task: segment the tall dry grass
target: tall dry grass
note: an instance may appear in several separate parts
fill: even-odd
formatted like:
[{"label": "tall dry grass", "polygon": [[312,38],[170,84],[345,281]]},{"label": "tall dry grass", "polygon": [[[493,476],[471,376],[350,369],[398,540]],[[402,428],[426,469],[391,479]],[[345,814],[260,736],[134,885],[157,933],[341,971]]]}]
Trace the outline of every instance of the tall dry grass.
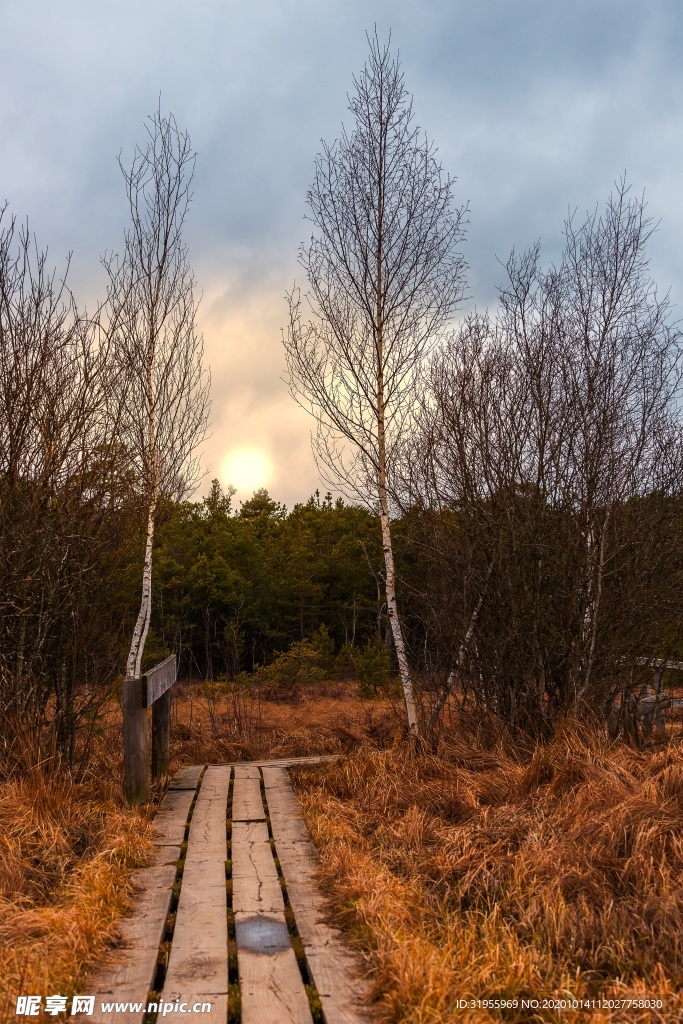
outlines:
[{"label": "tall dry grass", "polygon": [[0,1020],[14,1020],[17,995],[73,995],[102,950],[115,940],[117,919],[130,903],[132,870],[143,864],[151,848],[151,811],[131,811],[124,806],[120,782],[120,758],[103,737],[79,779],[54,760],[17,760],[5,770],[0,789]]},{"label": "tall dry grass", "polygon": [[[130,886],[133,869],[144,864],[152,848],[154,804],[143,811],[128,809],[123,798],[122,720],[120,707],[113,701],[100,721],[89,758],[81,760],[78,776],[58,764],[53,745],[51,756],[20,728],[0,768],[0,1021],[14,1020],[17,995],[69,995],[79,992],[91,966],[116,939],[118,921],[135,900]],[[228,699],[224,698],[210,708],[200,688],[179,687],[171,733],[171,773],[183,764],[333,752],[349,749],[371,734],[380,712],[359,703],[350,687],[335,693],[309,691],[298,704],[263,701],[250,731],[237,734]],[[163,785],[155,785],[155,800],[163,794]]]},{"label": "tall dry grass", "polygon": [[[442,757],[415,755],[403,747],[382,752],[366,748],[323,770],[297,773],[300,800],[322,857],[324,879],[338,922],[350,929],[372,965],[376,996],[383,1020],[406,1024],[443,1024],[447,1022],[559,1020],[564,1022],[683,1021],[683,750],[678,746],[647,753],[605,744],[577,726],[564,728],[554,741],[523,758],[504,745],[489,751],[453,742]],[[662,1000],[662,1008],[552,1011],[458,1006],[457,1000],[569,997]]]}]

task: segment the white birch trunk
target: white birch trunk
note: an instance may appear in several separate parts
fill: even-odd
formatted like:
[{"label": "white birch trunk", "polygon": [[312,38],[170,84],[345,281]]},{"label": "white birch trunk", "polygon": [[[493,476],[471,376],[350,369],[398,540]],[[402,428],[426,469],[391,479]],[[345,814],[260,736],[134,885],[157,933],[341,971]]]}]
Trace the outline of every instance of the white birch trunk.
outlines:
[{"label": "white birch trunk", "polygon": [[382,243],[381,227],[382,211],[382,192],[380,186],[379,203],[380,215],[379,219],[380,229],[377,252],[376,319],[377,424],[378,432],[378,491],[385,570],[387,610],[399,668],[410,735],[417,739],[419,734],[415,697],[397,605],[395,587],[395,568],[391,536],[386,479],[386,446],[383,363],[383,326]]},{"label": "white birch trunk", "polygon": [[156,409],[154,381],[154,364],[156,348],[156,302],[161,282],[161,269],[158,270],[155,296],[150,309],[148,328],[149,332],[146,355],[147,442],[147,460],[146,470],[150,499],[145,552],[141,603],[128,657],[126,674],[130,678],[139,678],[143,654],[151,618],[152,572],[153,547],[158,480],[158,467]]},{"label": "white birch trunk", "polygon": [[[411,676],[408,664],[401,624],[398,612],[395,589],[395,571],[388,513],[383,506],[381,514],[382,539],[386,574],[386,589],[387,607],[403,690],[409,730],[416,738],[419,734],[416,707]],[[386,506],[386,491],[382,505]]]},{"label": "white birch trunk", "polygon": [[152,560],[156,503],[154,498],[149,506],[146,544],[143,574],[143,581],[141,603],[128,657],[126,671],[127,678],[139,678],[144,648],[149,628],[151,613]]},{"label": "white birch trunk", "polygon": [[575,702],[575,710],[578,709],[579,702],[588,691],[590,685],[596,650],[600,609],[603,587],[606,536],[610,517],[610,509],[608,508],[600,533],[599,542],[596,543],[594,524],[589,525],[587,536],[587,602],[582,627],[582,634],[584,657],[583,661],[582,684],[576,695]]},{"label": "white birch trunk", "polygon": [[[468,647],[472,640],[474,632],[486,595],[490,578],[493,570],[494,562],[491,561],[488,568],[485,584],[476,606],[471,616],[463,643],[460,643],[457,660],[457,670],[461,677],[465,666],[465,660]],[[456,670],[455,665],[450,671],[446,682],[434,705],[429,719],[428,732],[433,729],[440,712],[452,690],[456,677]]]}]

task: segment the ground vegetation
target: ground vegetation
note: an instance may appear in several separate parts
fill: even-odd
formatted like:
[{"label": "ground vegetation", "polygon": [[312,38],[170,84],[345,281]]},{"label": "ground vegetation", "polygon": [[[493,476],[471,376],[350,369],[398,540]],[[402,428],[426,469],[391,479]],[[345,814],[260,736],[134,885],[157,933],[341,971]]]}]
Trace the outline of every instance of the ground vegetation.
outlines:
[{"label": "ground vegetation", "polygon": [[[298,769],[298,794],[322,857],[323,877],[335,917],[368,958],[380,1020],[416,1024],[516,1021],[674,1022],[683,1012],[683,948],[680,941],[683,907],[680,879],[683,854],[683,761],[680,746],[642,752],[601,740],[596,729],[567,723],[550,742],[521,748],[506,735],[492,745],[485,729],[468,741],[455,737],[438,756],[416,755],[403,745],[382,751],[364,748],[337,764],[313,771]],[[609,1000],[634,1000],[633,1005],[598,1005]],[[555,1010],[544,1001],[571,1001]]]}]

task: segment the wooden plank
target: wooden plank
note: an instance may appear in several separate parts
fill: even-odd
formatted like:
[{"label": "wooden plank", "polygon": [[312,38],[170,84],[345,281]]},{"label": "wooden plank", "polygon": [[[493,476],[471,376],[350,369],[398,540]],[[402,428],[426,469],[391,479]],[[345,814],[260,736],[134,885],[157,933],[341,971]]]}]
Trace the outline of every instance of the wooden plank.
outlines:
[{"label": "wooden plank", "polygon": [[248,822],[234,822],[232,829],[232,855],[233,911],[249,914],[262,913],[284,913],[284,902],[282,892],[269,841],[268,829],[265,821],[250,821]]},{"label": "wooden plank", "polygon": [[[311,1024],[312,1019],[301,976],[291,944],[284,914],[284,902],[271,849],[266,821],[233,821],[232,830],[232,886],[238,956],[242,1024]],[[253,778],[246,778],[235,778],[233,807],[238,787],[259,781]]]},{"label": "wooden plank", "polygon": [[153,821],[153,825],[157,832],[155,839],[156,846],[180,847],[184,840],[185,830],[190,808],[194,794],[192,790],[168,790]]},{"label": "wooden plank", "polygon": [[253,762],[248,762],[235,765],[235,782],[239,779],[243,779],[260,780],[260,772],[257,764]]},{"label": "wooden plank", "polygon": [[368,1017],[361,1001],[368,995],[368,988],[361,978],[361,960],[344,945],[340,931],[326,924],[327,906],[317,884],[319,861],[285,768],[263,768],[266,797],[276,850],[284,877],[289,899],[304,948],[309,969],[321,999],[326,1024],[361,1024]]},{"label": "wooden plank", "polygon": [[150,780],[148,750],[148,731],[146,706],[144,696],[144,680],[136,678],[128,678],[123,681],[123,727],[124,749],[124,773],[126,798],[131,805],[136,806],[150,802]]},{"label": "wooden plank", "polygon": [[96,997],[94,1015],[76,1014],[73,1019],[99,1024],[140,1024],[144,1015],[130,1010],[102,1012],[100,1003],[110,1001],[145,1004],[154,980],[160,943],[163,936],[187,819],[193,795],[191,791],[167,792],[154,819],[156,850],[148,866],[133,873],[132,880],[135,891],[132,916],[123,918],[119,926],[120,942],[116,949],[107,954],[107,958],[84,983],[82,991]]},{"label": "wooden plank", "polygon": [[664,669],[676,671],[683,671],[683,662],[662,659],[638,658],[634,660],[634,665],[641,666],[650,667],[654,669]]},{"label": "wooden plank", "polygon": [[227,1024],[228,963],[227,958],[227,911],[225,865],[227,856],[226,813],[230,774],[229,767],[209,767],[204,776],[193,814],[174,934],[162,997],[168,1003],[177,999],[190,1004],[197,1002],[211,1002],[211,1011],[201,1015],[204,1024]]},{"label": "wooden plank", "polygon": [[260,773],[257,767],[249,765],[235,766],[235,775],[232,804],[232,822],[243,821],[265,821],[265,816],[260,786]]},{"label": "wooden plank", "polygon": [[228,764],[232,767],[248,768],[270,766],[286,766],[301,764],[318,764],[341,759],[344,755],[324,755],[304,757],[296,757],[266,760],[259,760],[244,762],[222,762],[222,764]]},{"label": "wooden plank", "polygon": [[297,800],[294,794],[288,772],[284,767],[263,768],[264,782],[269,814],[274,815],[278,828],[277,836],[273,828],[273,835],[277,849],[279,843],[301,843],[303,847],[310,846],[315,855],[315,850]]},{"label": "wooden plank", "polygon": [[235,915],[235,922],[238,951],[238,969],[241,998],[241,1024],[312,1024],[312,1017],[283,914],[273,915],[249,915],[240,913]]},{"label": "wooden plank", "polygon": [[176,657],[174,653],[144,674],[144,678],[146,686],[146,706],[149,707],[176,682]]},{"label": "wooden plank", "polygon": [[204,768],[204,765],[192,765],[181,768],[172,779],[169,785],[169,790],[181,790],[183,789],[196,790],[200,775]]},{"label": "wooden plank", "polygon": [[135,895],[134,916],[123,919],[119,927],[120,946],[109,954],[110,959],[91,975],[81,988],[82,992],[95,996],[95,1015],[76,1014],[71,1019],[75,1021],[89,1021],[93,1024],[140,1024],[144,1016],[143,1012],[116,1010],[102,1012],[101,1003],[113,1000],[119,1003],[138,1003],[146,1005],[156,970],[159,946],[162,939],[171,898],[173,882],[176,874],[176,862],[143,868],[133,874],[133,881],[139,892]]}]

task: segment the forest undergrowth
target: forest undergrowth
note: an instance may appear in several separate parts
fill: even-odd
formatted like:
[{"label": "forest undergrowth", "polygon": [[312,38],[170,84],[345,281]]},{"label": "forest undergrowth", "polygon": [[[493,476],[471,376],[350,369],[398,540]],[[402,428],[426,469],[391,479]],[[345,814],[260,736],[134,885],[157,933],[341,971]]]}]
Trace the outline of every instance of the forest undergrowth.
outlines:
[{"label": "forest undergrowth", "polygon": [[[451,739],[440,756],[416,755],[401,745],[382,751],[364,747],[341,762],[320,769],[296,771],[298,795],[322,859],[322,879],[336,919],[366,956],[380,1018],[393,1024],[437,1024],[497,1021],[627,1022],[683,1020],[683,750],[679,744],[645,752],[601,741],[586,726],[565,726],[551,742],[523,755],[502,740],[493,750]],[[661,1008],[543,1009],[543,999],[661,1000]],[[483,999],[518,1001],[518,1008],[497,1009],[469,1003]],[[520,1006],[523,999],[539,999],[539,1009]]]}]

